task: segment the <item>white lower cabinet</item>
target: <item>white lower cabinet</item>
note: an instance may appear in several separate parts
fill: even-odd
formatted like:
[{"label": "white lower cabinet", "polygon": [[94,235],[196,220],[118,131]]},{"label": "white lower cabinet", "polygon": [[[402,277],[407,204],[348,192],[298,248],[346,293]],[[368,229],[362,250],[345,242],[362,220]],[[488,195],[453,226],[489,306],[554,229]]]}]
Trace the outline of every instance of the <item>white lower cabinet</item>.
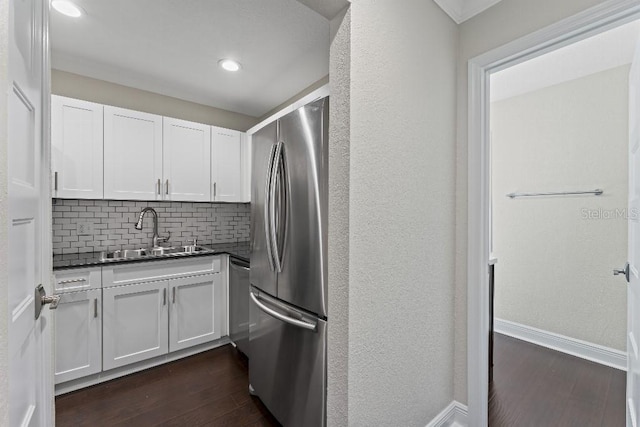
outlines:
[{"label": "white lower cabinet", "polygon": [[104,314],[103,329],[103,363],[104,371],[166,354],[168,350],[168,332],[167,281],[157,281],[103,289],[104,300],[103,305]]},{"label": "white lower cabinet", "polygon": [[[69,391],[161,363],[163,355],[167,361],[194,353],[188,348],[213,342],[227,335],[227,313],[226,268],[220,265],[226,257],[213,256],[141,263],[126,263],[100,267],[59,270],[55,272],[56,293],[61,297],[55,316],[55,381],[57,389]],[[139,364],[131,369],[115,369],[135,364]],[[154,359],[147,365],[139,362]],[[185,349],[182,353],[170,354]]]},{"label": "white lower cabinet", "polygon": [[101,288],[92,290],[72,292],[60,294],[61,298],[55,313],[55,384],[61,383],[97,373],[102,370],[102,353],[101,349],[102,335],[102,307]]},{"label": "white lower cabinet", "polygon": [[223,291],[219,273],[170,280],[169,285],[171,300],[169,319],[169,351],[175,351],[218,339],[222,336],[222,332],[226,315],[223,300]]}]

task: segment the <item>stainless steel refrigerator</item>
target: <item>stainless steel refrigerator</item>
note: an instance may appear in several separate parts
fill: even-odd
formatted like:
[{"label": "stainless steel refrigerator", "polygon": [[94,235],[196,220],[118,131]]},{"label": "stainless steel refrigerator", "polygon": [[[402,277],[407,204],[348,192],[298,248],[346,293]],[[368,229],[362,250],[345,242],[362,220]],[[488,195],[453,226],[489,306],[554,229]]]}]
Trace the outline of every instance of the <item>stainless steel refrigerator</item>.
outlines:
[{"label": "stainless steel refrigerator", "polygon": [[249,369],[250,387],[283,426],[325,426],[326,417],[327,264],[328,108],[328,96],[308,104],[265,127],[252,136],[252,147],[250,308],[249,345],[250,350]]}]

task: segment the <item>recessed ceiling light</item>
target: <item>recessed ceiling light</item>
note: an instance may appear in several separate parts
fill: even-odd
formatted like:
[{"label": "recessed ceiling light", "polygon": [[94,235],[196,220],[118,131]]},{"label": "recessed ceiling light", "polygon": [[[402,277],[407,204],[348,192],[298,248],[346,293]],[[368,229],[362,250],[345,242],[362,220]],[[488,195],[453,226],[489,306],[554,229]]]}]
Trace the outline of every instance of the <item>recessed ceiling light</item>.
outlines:
[{"label": "recessed ceiling light", "polygon": [[219,63],[220,67],[227,71],[229,71],[233,72],[237,71],[241,68],[240,64],[236,61],[229,59],[223,59],[219,61]]},{"label": "recessed ceiling light", "polygon": [[76,18],[82,16],[82,9],[69,0],[52,0],[51,5],[54,9],[63,14],[67,16]]}]

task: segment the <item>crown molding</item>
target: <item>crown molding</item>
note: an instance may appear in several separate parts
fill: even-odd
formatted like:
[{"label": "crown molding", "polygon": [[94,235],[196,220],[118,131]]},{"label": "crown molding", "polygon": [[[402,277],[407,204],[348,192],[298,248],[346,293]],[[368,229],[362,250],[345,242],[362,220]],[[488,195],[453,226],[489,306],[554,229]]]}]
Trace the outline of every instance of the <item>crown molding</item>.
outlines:
[{"label": "crown molding", "polygon": [[433,0],[442,9],[458,24],[460,24],[496,4],[502,0]]}]

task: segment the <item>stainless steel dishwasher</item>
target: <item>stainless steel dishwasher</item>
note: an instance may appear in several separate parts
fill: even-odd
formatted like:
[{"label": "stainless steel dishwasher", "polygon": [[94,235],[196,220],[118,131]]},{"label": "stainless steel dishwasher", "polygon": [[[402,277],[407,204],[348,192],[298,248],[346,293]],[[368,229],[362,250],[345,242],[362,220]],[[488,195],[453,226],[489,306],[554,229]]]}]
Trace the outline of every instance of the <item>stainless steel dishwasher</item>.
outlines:
[{"label": "stainless steel dishwasher", "polygon": [[248,262],[231,257],[229,264],[229,303],[230,311],[229,315],[230,327],[230,339],[242,353],[249,357],[249,290],[250,282],[249,271],[250,265]]}]

